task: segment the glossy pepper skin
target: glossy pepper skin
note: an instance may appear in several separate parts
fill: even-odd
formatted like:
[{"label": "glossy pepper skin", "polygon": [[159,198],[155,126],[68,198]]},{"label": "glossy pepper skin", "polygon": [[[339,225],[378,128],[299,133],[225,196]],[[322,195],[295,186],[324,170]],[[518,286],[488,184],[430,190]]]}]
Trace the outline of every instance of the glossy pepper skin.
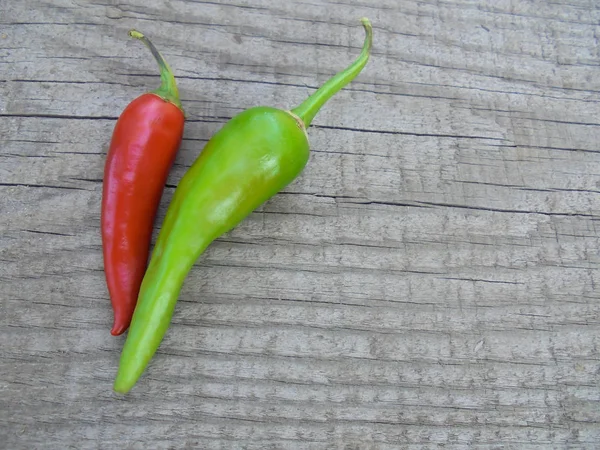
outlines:
[{"label": "glossy pepper skin", "polygon": [[105,274],[114,316],[112,335],[120,335],[128,328],[135,308],[140,287],[148,261],[149,251],[154,220],[168,174],[181,143],[184,126],[184,117],[174,76],[166,62],[150,41],[133,29],[129,34],[147,45],[158,63],[161,74],[161,86],[155,91],[141,95],[128,104],[118,119],[114,129],[105,164],[101,210],[101,228]]},{"label": "glossy pepper skin", "polygon": [[309,145],[306,129],[325,102],[358,75],[368,61],[372,40],[372,28],[368,19],[362,19],[366,34],[365,42],[360,56],[352,65],[332,78],[298,107],[291,112],[263,106],[249,109],[232,118],[209,141],[200,155],[181,180],[170,204],[140,290],[138,302],[122,353],[114,388],[118,392],[126,393],[134,386],[159,346],[168,327],[184,280],[195,261],[213,240],[232,229],[253,211],[291,182],[301,173],[309,158]]}]

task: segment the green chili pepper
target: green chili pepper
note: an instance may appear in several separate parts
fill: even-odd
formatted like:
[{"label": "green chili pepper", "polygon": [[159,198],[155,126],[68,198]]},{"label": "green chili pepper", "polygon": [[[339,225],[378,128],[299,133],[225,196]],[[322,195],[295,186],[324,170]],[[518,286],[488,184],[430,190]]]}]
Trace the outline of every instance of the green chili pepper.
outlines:
[{"label": "green chili pepper", "polygon": [[308,160],[310,149],[306,130],[319,110],[329,99],[358,75],[368,61],[372,43],[372,28],[369,19],[362,18],[366,36],[361,54],[352,64],[329,80],[297,108],[287,111],[263,106],[249,109],[232,118],[208,142],[200,155],[181,180],[171,201],[141,286],[137,304],[122,353],[114,387],[117,392],[127,393],[137,382],[159,346],[168,328],[183,282],[194,263],[211,242],[236,226],[254,210],[294,180],[303,170]]}]

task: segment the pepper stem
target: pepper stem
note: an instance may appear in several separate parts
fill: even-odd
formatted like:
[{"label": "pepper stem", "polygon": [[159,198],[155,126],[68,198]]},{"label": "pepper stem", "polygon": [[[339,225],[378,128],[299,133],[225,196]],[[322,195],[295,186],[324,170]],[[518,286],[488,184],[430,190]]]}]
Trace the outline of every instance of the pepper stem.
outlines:
[{"label": "pepper stem", "polygon": [[366,35],[361,53],[357,59],[348,67],[331,78],[313,94],[309,97],[300,105],[291,111],[302,120],[306,128],[308,128],[321,107],[335,94],[354,79],[362,70],[368,61],[372,44],[372,25],[368,18],[362,18],[361,21],[365,29]]},{"label": "pepper stem", "polygon": [[145,44],[149,49],[157,62],[160,70],[161,83],[160,87],[152,92],[165,100],[174,104],[180,109],[182,109],[177,86],[175,78],[170,67],[161,54],[152,43],[149,39],[144,36],[141,32],[134,30],[129,30],[129,36],[139,40]]}]

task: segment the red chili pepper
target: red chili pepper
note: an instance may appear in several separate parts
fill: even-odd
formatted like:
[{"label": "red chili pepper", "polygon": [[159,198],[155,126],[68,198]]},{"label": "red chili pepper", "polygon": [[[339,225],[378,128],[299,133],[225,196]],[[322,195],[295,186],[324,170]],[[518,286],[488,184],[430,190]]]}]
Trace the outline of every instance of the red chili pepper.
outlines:
[{"label": "red chili pepper", "polygon": [[104,265],[107,284],[114,313],[114,322],[111,335],[120,335],[128,328],[135,308],[140,287],[147,264],[154,221],[167,177],[181,143],[185,119],[179,97],[175,79],[170,68],[156,48],[143,34],[133,30],[128,35],[140,40],[150,49],[160,68],[161,85],[157,90],[141,95],[130,103],[122,113],[116,123],[106,161],[104,174],[101,219]]}]

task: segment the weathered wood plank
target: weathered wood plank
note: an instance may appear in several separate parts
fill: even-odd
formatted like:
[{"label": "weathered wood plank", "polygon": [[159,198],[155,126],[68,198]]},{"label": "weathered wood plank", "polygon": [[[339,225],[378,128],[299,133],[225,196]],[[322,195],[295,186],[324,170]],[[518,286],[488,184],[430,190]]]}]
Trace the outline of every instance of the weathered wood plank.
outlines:
[{"label": "weathered wood plank", "polygon": [[[600,57],[598,44],[600,9],[590,0],[540,1],[289,1],[94,1],[9,2],[0,17],[0,290],[2,322],[0,431],[6,448],[398,449],[444,448],[597,448],[600,444],[600,294],[600,147]],[[136,389],[124,398],[110,389],[124,338],[110,337],[111,312],[103,274],[99,227],[101,183],[105,154],[116,117],[131,99],[158,84],[156,69],[146,49],[125,35],[133,26],[150,35],[176,72],[188,118],[184,141],[166,188],[156,230],[176,184],[209,137],[236,112],[260,104],[291,108],[356,56],[363,39],[358,17],[370,16],[375,28],[374,54],[365,71],[322,110],[309,132],[313,150],[309,164],[300,178],[208,249],[189,274],[167,338]]]}]

